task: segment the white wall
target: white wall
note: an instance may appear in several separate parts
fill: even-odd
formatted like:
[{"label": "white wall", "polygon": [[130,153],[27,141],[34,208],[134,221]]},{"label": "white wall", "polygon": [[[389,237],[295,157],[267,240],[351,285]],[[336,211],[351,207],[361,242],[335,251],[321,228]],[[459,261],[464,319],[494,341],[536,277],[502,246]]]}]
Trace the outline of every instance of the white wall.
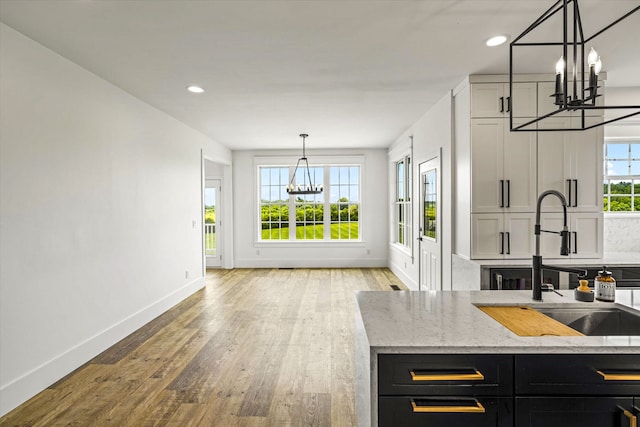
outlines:
[{"label": "white wall", "polygon": [[[451,290],[452,216],[453,191],[452,184],[452,108],[451,93],[447,93],[397,140],[390,148],[388,161],[392,163],[398,160],[399,156],[393,153],[403,153],[403,147],[410,142],[409,136],[413,136],[413,198],[414,202],[413,217],[413,230],[419,230],[419,186],[414,184],[418,181],[418,168],[421,163],[432,158],[440,153],[441,157],[442,213],[440,217],[442,222],[442,290]],[[414,244],[413,255],[391,244],[390,248],[389,267],[409,288],[417,290],[419,281],[419,263],[418,246]],[[390,192],[394,191],[394,181],[389,179]]]},{"label": "white wall", "polygon": [[387,265],[388,225],[387,184],[387,166],[386,151],[382,149],[364,149],[362,150],[306,150],[310,163],[319,156],[364,156],[364,163],[361,173],[361,191],[360,228],[363,242],[257,242],[257,233],[258,197],[256,187],[258,181],[254,161],[255,156],[290,156],[295,163],[300,151],[277,150],[261,151],[233,151],[234,209],[234,265],[240,268],[261,267],[378,267]]},{"label": "white wall", "polygon": [[229,165],[232,154],[222,146],[0,23],[0,162],[1,168],[0,247],[0,410],[3,414],[96,355],[203,286],[201,188],[202,182],[201,151]]}]

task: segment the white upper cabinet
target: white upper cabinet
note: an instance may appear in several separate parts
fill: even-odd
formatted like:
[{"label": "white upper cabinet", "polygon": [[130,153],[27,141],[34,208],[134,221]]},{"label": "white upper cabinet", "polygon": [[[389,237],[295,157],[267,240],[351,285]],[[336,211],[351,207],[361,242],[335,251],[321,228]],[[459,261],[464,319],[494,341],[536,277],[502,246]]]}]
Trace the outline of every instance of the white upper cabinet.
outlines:
[{"label": "white upper cabinet", "polygon": [[509,94],[509,83],[481,83],[473,84],[471,88],[471,118],[477,118],[504,117],[509,117],[511,108],[513,111],[513,117],[535,117],[537,110],[537,83],[528,82],[526,83],[513,83],[513,94]]},{"label": "white upper cabinet", "polygon": [[[602,212],[602,155],[603,133],[602,126],[583,131],[562,131],[544,132],[545,127],[558,129],[578,126],[578,118],[567,119],[549,118],[540,122],[538,126],[542,131],[538,133],[538,193],[548,190],[555,190],[561,192],[566,198],[570,211],[579,212]],[[543,201],[542,207],[544,211],[561,211],[561,205],[557,198],[549,197]],[[590,118],[590,122],[601,118]]]},{"label": "white upper cabinet", "polygon": [[535,210],[536,192],[536,132],[510,132],[507,120],[497,118],[471,119],[471,149],[472,213],[499,212],[531,212]]}]

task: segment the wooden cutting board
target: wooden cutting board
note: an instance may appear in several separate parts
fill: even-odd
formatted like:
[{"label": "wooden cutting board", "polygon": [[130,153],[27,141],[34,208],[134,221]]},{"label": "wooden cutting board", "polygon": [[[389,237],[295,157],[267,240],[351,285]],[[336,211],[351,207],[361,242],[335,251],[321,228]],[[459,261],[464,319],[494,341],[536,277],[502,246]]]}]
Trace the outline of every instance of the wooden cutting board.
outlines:
[{"label": "wooden cutting board", "polygon": [[583,334],[553,319],[530,307],[524,306],[478,306],[478,308],[490,316],[495,320],[519,336],[583,336]]}]

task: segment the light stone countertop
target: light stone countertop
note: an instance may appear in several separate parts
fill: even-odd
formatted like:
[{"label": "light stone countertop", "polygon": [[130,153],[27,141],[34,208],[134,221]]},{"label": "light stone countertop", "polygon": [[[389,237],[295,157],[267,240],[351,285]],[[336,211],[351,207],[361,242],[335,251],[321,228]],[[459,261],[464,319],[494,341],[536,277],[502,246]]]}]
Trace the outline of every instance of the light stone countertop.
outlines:
[{"label": "light stone countertop", "polygon": [[464,291],[440,292],[396,291],[392,292],[362,291],[356,294],[357,305],[360,312],[359,324],[365,334],[371,356],[380,353],[600,353],[640,353],[640,336],[600,336],[558,337],[554,336],[532,337],[522,337],[518,336],[477,308],[476,305],[507,305],[554,306],[567,304],[581,306],[609,306],[616,304],[640,311],[640,290],[617,290],[615,303],[595,302],[591,303],[577,302],[573,296],[573,291],[561,290],[562,297],[552,292],[543,292],[543,302],[534,302],[529,291]]}]

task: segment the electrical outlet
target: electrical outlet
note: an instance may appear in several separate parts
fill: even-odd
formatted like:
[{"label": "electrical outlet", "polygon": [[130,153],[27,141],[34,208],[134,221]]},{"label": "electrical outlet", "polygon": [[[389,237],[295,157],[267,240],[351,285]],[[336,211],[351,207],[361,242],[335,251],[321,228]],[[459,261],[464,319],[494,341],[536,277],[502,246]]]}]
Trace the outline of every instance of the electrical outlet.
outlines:
[{"label": "electrical outlet", "polygon": [[258,255],[260,255],[260,250],[256,250],[256,255],[260,256]]},{"label": "electrical outlet", "polygon": [[369,249],[367,249],[366,254],[369,255],[371,254],[371,250]]},{"label": "electrical outlet", "polygon": [[189,278],[189,274],[188,270],[185,270],[185,279],[188,279]]}]

